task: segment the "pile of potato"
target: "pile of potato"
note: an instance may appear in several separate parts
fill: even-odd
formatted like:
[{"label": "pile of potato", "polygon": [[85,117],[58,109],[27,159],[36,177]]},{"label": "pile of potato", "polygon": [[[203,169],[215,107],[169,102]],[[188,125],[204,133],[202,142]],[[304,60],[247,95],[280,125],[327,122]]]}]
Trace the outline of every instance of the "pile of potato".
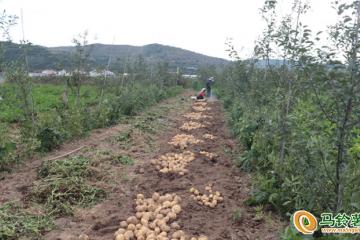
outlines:
[{"label": "pile of potato", "polygon": [[205,124],[212,124],[210,122],[204,121]]},{"label": "pile of potato", "polygon": [[205,138],[211,139],[215,139],[218,138],[210,134],[206,134],[202,136]]},{"label": "pile of potato", "polygon": [[167,173],[172,172],[176,173],[180,175],[183,175],[189,172],[186,168],[187,164],[190,162],[195,160],[195,154],[190,152],[191,151],[186,151],[181,154],[169,153],[166,154],[166,156],[162,156],[157,160],[154,159],[150,162],[154,165],[156,165],[156,170],[163,173]]},{"label": "pile of potato", "polygon": [[[157,239],[161,240],[178,239],[201,240],[208,240],[207,236],[201,236],[197,239],[188,237],[181,229],[178,223],[174,222],[179,214],[181,213],[181,198],[175,194],[167,194],[163,196],[155,192],[152,197],[153,198],[145,199],[143,194],[138,194],[136,199],[134,201],[136,205],[135,209],[137,212],[135,215],[130,217],[125,221],[120,222],[121,228],[116,231],[114,235],[116,240],[126,240],[135,239],[140,240]],[[174,231],[171,237],[167,235]]]},{"label": "pile of potato", "polygon": [[188,131],[202,127],[204,127],[206,126],[199,123],[190,121],[191,122],[185,122],[179,129],[183,130]]},{"label": "pile of potato", "polygon": [[198,105],[204,106],[208,104],[205,102],[196,102],[193,104]]},{"label": "pile of potato", "polygon": [[210,110],[212,109],[210,107],[206,107],[198,106],[200,107],[194,106],[193,105],[193,109],[197,111],[201,111]]},{"label": "pile of potato", "polygon": [[179,134],[173,137],[172,142],[168,142],[168,144],[173,145],[176,147],[180,147],[181,150],[183,150],[188,147],[188,145],[196,143],[202,143],[205,141],[201,140],[195,139],[193,135]]},{"label": "pile of potato", "polygon": [[210,194],[209,195],[203,194],[202,197],[200,193],[197,189],[191,188],[189,192],[194,194],[190,196],[190,199],[197,201],[199,201],[198,204],[201,205],[209,206],[210,208],[214,208],[216,207],[218,203],[223,202],[223,200],[224,200],[219,191],[217,191],[213,194],[212,188],[212,184],[209,184],[211,185],[205,187],[206,192],[207,191],[209,191]]},{"label": "pile of potato", "polygon": [[181,116],[195,120],[197,120],[203,118],[213,118],[212,116],[204,115],[200,113],[188,113],[190,114],[185,114]]},{"label": "pile of potato", "polygon": [[203,151],[200,151],[200,154],[205,155],[205,156],[210,158],[211,159],[218,156],[217,155],[216,153],[211,153]]}]

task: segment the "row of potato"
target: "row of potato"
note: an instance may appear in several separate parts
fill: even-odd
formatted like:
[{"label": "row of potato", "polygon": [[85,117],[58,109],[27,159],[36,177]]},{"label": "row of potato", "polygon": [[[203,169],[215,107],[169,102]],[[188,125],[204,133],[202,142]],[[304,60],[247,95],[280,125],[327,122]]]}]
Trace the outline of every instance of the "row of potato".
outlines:
[{"label": "row of potato", "polygon": [[188,131],[202,127],[205,127],[205,125],[203,125],[203,124],[191,121],[189,122],[184,122],[184,123],[179,129],[186,131]]},{"label": "row of potato", "polygon": [[187,164],[195,160],[195,154],[190,152],[191,151],[186,151],[181,154],[169,153],[168,152],[165,156],[161,156],[158,160],[155,159],[151,160],[151,164],[156,165],[156,170],[157,170],[162,173],[174,172],[180,175],[183,175],[189,172],[186,168]]},{"label": "row of potato", "polygon": [[211,110],[211,107],[206,107],[198,106],[200,107],[194,106],[193,105],[193,109],[197,111],[202,111]]},{"label": "row of potato", "polygon": [[[136,205],[135,209],[137,212],[135,215],[130,217],[125,221],[120,222],[120,227],[114,234],[116,240],[128,240],[132,239],[143,240],[148,240],[152,239],[161,240],[179,239],[182,240],[208,240],[207,236],[201,236],[198,238],[188,236],[182,231],[180,225],[175,221],[181,212],[181,208],[179,204],[181,203],[181,198],[175,194],[166,194],[162,196],[155,192],[151,198],[145,199],[144,194],[138,194],[135,200]],[[172,231],[171,237],[169,236]]]},{"label": "row of potato", "polygon": [[200,143],[204,143],[204,141],[202,140],[195,139],[193,135],[179,134],[175,136],[174,136],[172,140],[172,142],[168,142],[168,144],[173,145],[176,147],[180,147],[181,151],[182,150],[189,147],[188,146],[188,145],[193,144]]},{"label": "row of potato", "polygon": [[203,118],[207,119],[206,118],[212,119],[214,117],[207,115],[205,115],[201,113],[190,113],[182,115],[183,117],[188,118],[195,120],[201,119]]}]

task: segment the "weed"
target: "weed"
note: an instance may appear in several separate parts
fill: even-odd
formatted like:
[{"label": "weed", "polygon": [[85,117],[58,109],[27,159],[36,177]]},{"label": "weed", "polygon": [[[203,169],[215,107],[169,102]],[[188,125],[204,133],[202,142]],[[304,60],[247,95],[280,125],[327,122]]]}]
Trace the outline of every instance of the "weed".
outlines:
[{"label": "weed", "polygon": [[233,221],[235,221],[240,218],[241,218],[243,210],[242,211],[242,207],[241,210],[235,210],[233,214],[232,213],[233,219]]}]

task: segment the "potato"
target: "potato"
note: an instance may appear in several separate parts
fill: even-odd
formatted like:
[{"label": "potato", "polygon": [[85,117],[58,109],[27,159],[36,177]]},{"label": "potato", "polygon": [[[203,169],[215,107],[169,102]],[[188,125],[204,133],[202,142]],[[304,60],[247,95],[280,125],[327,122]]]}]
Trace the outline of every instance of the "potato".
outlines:
[{"label": "potato", "polygon": [[156,228],[156,224],[154,223],[150,223],[149,226],[150,229],[153,230]]},{"label": "potato", "polygon": [[118,235],[117,235],[115,239],[116,240],[125,240],[125,236],[122,234]]},{"label": "potato", "polygon": [[161,204],[167,200],[165,196],[160,196],[157,202]]},{"label": "potato", "polygon": [[161,170],[161,166],[159,165],[157,165],[156,168],[156,170],[160,171]]},{"label": "potato", "polygon": [[159,199],[160,195],[156,192],[152,195],[153,200],[156,201]]},{"label": "potato", "polygon": [[148,211],[154,212],[157,208],[157,206],[153,204],[150,204],[148,207]]},{"label": "potato", "polygon": [[163,225],[160,227],[163,232],[169,232],[171,230],[170,226],[166,225]]},{"label": "potato", "polygon": [[156,227],[154,230],[156,234],[159,234],[161,230],[160,229],[159,227]]},{"label": "potato", "polygon": [[215,203],[213,204],[217,205],[217,200],[213,200],[212,203]]},{"label": "potato", "polygon": [[220,196],[220,192],[218,191],[216,191],[216,194],[219,198]]},{"label": "potato", "polygon": [[199,202],[201,200],[201,196],[197,196],[196,198]]},{"label": "potato", "polygon": [[124,236],[126,240],[129,240],[134,237],[134,235],[133,231],[127,230],[129,231],[125,232]]},{"label": "potato", "polygon": [[160,213],[160,212],[164,207],[161,206],[156,209],[155,210],[155,211]]},{"label": "potato", "polygon": [[140,229],[144,234],[145,236],[146,234],[149,230],[150,229],[144,226],[143,225]]},{"label": "potato", "polygon": [[135,214],[136,218],[141,219],[141,218],[143,214],[143,212],[138,212]]},{"label": "potato", "polygon": [[134,231],[136,228],[134,224],[129,224],[128,226],[128,230]]},{"label": "potato", "polygon": [[177,201],[173,201],[170,203],[170,207],[172,207],[178,204],[178,202]]},{"label": "potato", "polygon": [[120,221],[120,226],[123,228],[127,228],[128,224],[126,221],[122,221],[121,223]]},{"label": "potato", "polygon": [[134,225],[138,224],[138,220],[135,216],[131,216],[133,217],[129,217],[127,220],[127,223],[130,224],[134,224]]},{"label": "potato", "polygon": [[150,217],[150,221],[151,219],[152,221],[156,219],[156,216],[160,213],[156,211],[152,213]]},{"label": "potato", "polygon": [[117,232],[120,234],[124,234],[127,230],[123,228],[120,228],[120,230],[119,228]]},{"label": "potato", "polygon": [[142,218],[141,220],[141,224],[144,225],[144,224],[148,224],[148,220],[146,218]]},{"label": "potato", "polygon": [[167,237],[167,232],[162,232],[158,235],[162,237]]},{"label": "potato", "polygon": [[141,224],[137,224],[136,227],[136,229],[141,230],[139,229],[143,226]]},{"label": "potato", "polygon": [[156,219],[162,220],[164,217],[164,215],[162,214],[157,214]]},{"label": "potato", "polygon": [[144,236],[144,234],[142,230],[139,230],[135,231],[135,237],[137,238],[141,236]]},{"label": "potato", "polygon": [[195,195],[199,195],[199,191],[196,189],[194,192]]},{"label": "potato", "polygon": [[215,196],[212,194],[210,194],[209,197],[211,199]]},{"label": "potato", "polygon": [[180,230],[180,226],[179,225],[177,222],[174,222],[169,226],[173,229]]},{"label": "potato", "polygon": [[139,240],[146,240],[144,236],[140,236],[136,239]]},{"label": "potato", "polygon": [[213,203],[212,203],[209,205],[211,208],[215,208],[217,206]]},{"label": "potato", "polygon": [[171,202],[172,200],[173,202],[173,196],[169,194],[166,194],[165,196],[167,200]]},{"label": "potato", "polygon": [[140,205],[136,207],[135,210],[139,212],[146,212],[147,210],[147,206],[145,205]]},{"label": "potato", "polygon": [[197,240],[197,239],[193,237],[194,238],[189,239],[192,240]]},{"label": "potato", "polygon": [[190,199],[193,200],[197,200],[196,197],[197,196],[191,195],[190,194]]},{"label": "potato", "polygon": [[197,239],[200,240],[208,240],[208,238],[206,236],[202,235]]},{"label": "potato", "polygon": [[177,213],[175,214],[179,214],[181,212],[181,208],[180,205],[176,205],[172,207],[172,212]]},{"label": "potato", "polygon": [[172,236],[173,239],[178,239],[182,237],[184,235],[185,235],[183,231],[181,230],[177,230],[179,231],[174,232]]},{"label": "potato", "polygon": [[212,193],[212,190],[209,190],[209,193]]},{"label": "potato", "polygon": [[143,200],[144,199],[144,195],[142,194],[138,194],[137,197],[137,199],[139,199]]},{"label": "potato", "polygon": [[156,239],[156,236],[153,234],[149,234],[151,235],[147,236],[146,240],[149,240]]},{"label": "potato", "polygon": [[83,234],[82,233],[79,237],[79,240],[89,240],[89,237],[87,235]]},{"label": "potato", "polygon": [[167,215],[168,218],[169,216],[169,219],[175,220],[177,217],[176,213],[174,212],[169,212]]},{"label": "potato", "polygon": [[151,198],[147,199],[145,201],[147,204],[148,205],[154,204],[155,203],[153,199]]},{"label": "potato", "polygon": [[171,206],[171,202],[169,201],[165,201],[163,204],[164,207],[170,207]]},{"label": "potato", "polygon": [[164,209],[160,211],[161,214],[166,215],[170,212],[171,212],[171,209]]},{"label": "potato", "polygon": [[212,199],[215,200],[219,199],[218,198],[217,194],[216,196],[215,194]]},{"label": "potato", "polygon": [[203,203],[204,202],[199,201],[197,202],[199,206],[200,204],[202,207]]},{"label": "potato", "polygon": [[165,223],[169,222],[170,218],[167,216],[163,218],[163,221],[167,222]]},{"label": "potato", "polygon": [[217,200],[219,202],[223,202],[223,197],[218,197]]},{"label": "potato", "polygon": [[149,229],[149,224],[148,223],[144,223],[143,225],[142,223],[142,226]]},{"label": "potato", "polygon": [[181,171],[179,173],[180,176],[184,175],[184,173],[185,172]]},{"label": "potato", "polygon": [[206,186],[205,189],[207,191],[209,191],[211,188],[208,186]]},{"label": "potato", "polygon": [[210,206],[211,203],[209,202],[205,202],[204,205],[206,206]]},{"label": "potato", "polygon": [[166,221],[164,219],[159,221],[158,220],[157,226],[162,227],[160,226],[166,225]]}]

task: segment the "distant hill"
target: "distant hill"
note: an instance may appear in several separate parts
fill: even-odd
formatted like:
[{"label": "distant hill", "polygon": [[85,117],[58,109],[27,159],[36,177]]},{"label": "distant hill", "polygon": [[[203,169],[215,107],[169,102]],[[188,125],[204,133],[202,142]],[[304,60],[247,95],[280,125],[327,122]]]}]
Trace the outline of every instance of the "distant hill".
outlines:
[{"label": "distant hill", "polygon": [[[128,54],[130,59],[133,59],[140,54],[144,56],[147,64],[156,63],[159,61],[168,61],[170,68],[182,67],[185,71],[186,67],[190,67],[196,68],[201,65],[218,65],[220,62],[226,64],[228,61],[224,59],[207,56],[197,53],[179,48],[167,46],[159,44],[152,44],[139,47],[140,46],[121,45],[114,45],[113,48],[110,70],[115,71],[117,70],[119,66],[123,66]],[[29,67],[31,72],[38,72],[47,69],[59,70],[59,68],[72,66],[72,61],[70,57],[70,52],[75,51],[75,47],[71,46],[55,47],[49,48],[37,45],[29,46],[27,52]],[[89,61],[90,66],[94,67],[107,64],[112,46],[104,44],[94,44],[94,48],[92,52]],[[20,61],[24,51],[19,48],[20,44],[12,44],[11,46],[7,46],[5,50],[5,61],[10,61],[15,60]],[[187,70],[186,72],[191,72],[194,70]]]},{"label": "distant hill", "polygon": [[[119,45],[113,45],[111,64],[112,63],[113,68],[117,63],[117,58],[120,58],[119,64],[124,64],[125,61],[128,54],[130,58],[134,58],[140,54],[144,55],[147,63],[155,63],[159,61],[169,61],[169,68],[175,68],[179,66],[186,67],[197,67],[201,65],[216,65],[220,63],[227,63],[228,61],[224,59],[213,57],[207,56],[187,50],[179,48],[157,44],[150,44],[140,47],[141,46]],[[94,44],[94,48],[91,55],[96,63],[103,64],[107,64],[112,46],[103,44]],[[66,52],[75,51],[75,47],[53,47],[48,49],[53,52]]]}]

